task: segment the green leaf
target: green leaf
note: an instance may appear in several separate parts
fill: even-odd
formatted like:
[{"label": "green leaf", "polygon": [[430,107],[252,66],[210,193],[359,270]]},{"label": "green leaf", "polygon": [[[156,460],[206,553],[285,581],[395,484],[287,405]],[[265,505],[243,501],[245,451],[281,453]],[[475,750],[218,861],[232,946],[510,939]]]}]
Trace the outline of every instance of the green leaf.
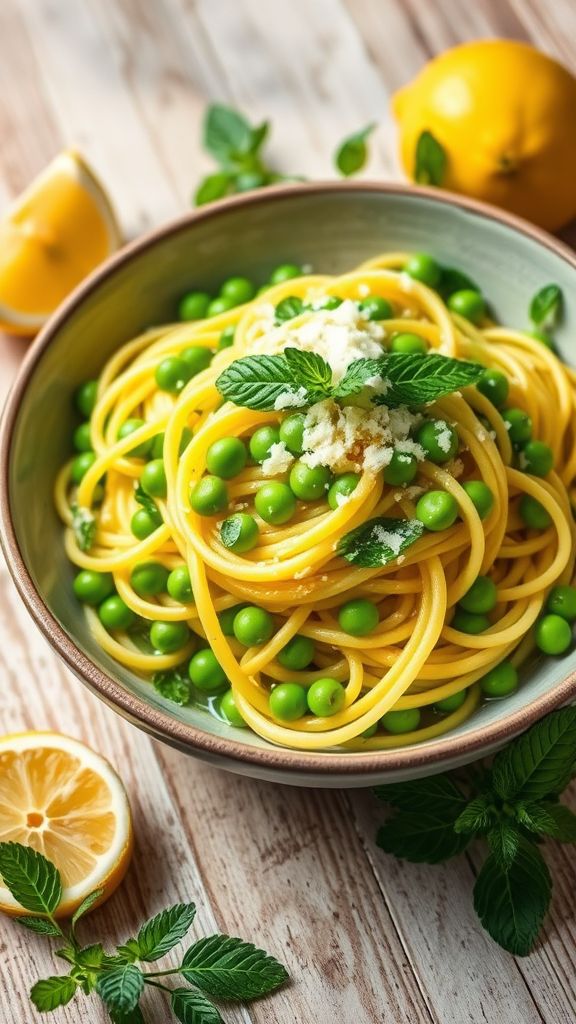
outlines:
[{"label": "green leaf", "polygon": [[440,283],[438,289],[443,298],[448,299],[454,292],[462,290],[472,290],[480,293],[482,290],[476,282],[463,272],[456,268],[450,267],[442,267]]},{"label": "green leaf", "polygon": [[393,408],[402,405],[414,406],[430,403],[447,394],[473,384],[481,378],[485,368],[478,364],[436,354],[415,354],[393,353],[376,361],[380,366],[380,373],[388,385],[385,394],[375,396],[373,400],[375,404],[383,404]]},{"label": "green leaf", "polygon": [[554,831],[546,834],[550,834],[555,841],[566,843],[576,843],[576,815],[566,806],[562,804],[545,803],[541,805],[545,810],[554,823]]},{"label": "green leaf", "polygon": [[343,376],[333,389],[333,397],[337,400],[348,397],[361,392],[370,378],[381,376],[383,360],[375,359],[359,359],[353,361],[347,368]]},{"label": "green leaf", "polygon": [[219,525],[220,542],[227,548],[232,548],[239,538],[242,530],[242,518],[236,515],[223,520]]},{"label": "green leaf", "polygon": [[363,168],[367,160],[368,152],[366,141],[377,125],[372,123],[363,129],[345,138],[338,148],[334,158],[335,166],[343,176],[351,176]]},{"label": "green leaf", "polygon": [[136,940],[138,946],[140,959],[147,962],[155,961],[163,956],[182,940],[192,924],[196,911],[195,903],[180,903],[162,911],[143,924],[138,933]]},{"label": "green leaf", "polygon": [[190,703],[192,695],[192,690],[189,678],[177,669],[172,669],[165,671],[154,673],[152,680],[154,687],[160,695],[180,706],[184,706]]},{"label": "green leaf", "polygon": [[78,984],[69,976],[53,976],[34,983],[29,996],[37,1010],[41,1012],[48,1012],[68,1003],[73,998]]},{"label": "green leaf", "polygon": [[442,185],[447,165],[447,157],[444,148],[430,131],[425,130],[420,135],[417,141],[415,155],[414,180],[420,184],[438,186]]},{"label": "green leaf", "polygon": [[74,947],[69,945],[58,949],[55,952],[55,956],[59,957],[69,964],[74,965],[76,958],[76,951]]},{"label": "green leaf", "polygon": [[401,812],[393,816],[378,832],[376,842],[386,852],[414,863],[438,863],[453,857],[462,852],[470,841],[470,836],[456,833],[454,829],[454,819],[442,813],[434,813],[433,807],[430,812]]},{"label": "green leaf", "polygon": [[511,743],[496,756],[492,768],[492,786],[498,795],[508,801],[533,802],[563,790],[570,780],[576,757],[576,707],[569,707],[552,712]]},{"label": "green leaf", "polygon": [[555,284],[549,284],[540,289],[532,298],[529,309],[529,316],[535,326],[540,328],[551,327],[555,325],[562,311],[563,303],[563,293],[560,287]]},{"label": "green leaf", "polygon": [[62,933],[59,927],[46,918],[40,918],[28,916],[22,916],[15,919],[17,923],[38,934],[55,937],[62,937]]},{"label": "green leaf", "polygon": [[98,969],[103,963],[106,955],[103,947],[101,943],[97,943],[83,948],[76,953],[76,961],[78,965],[87,969],[92,970]]},{"label": "green leaf", "polygon": [[97,527],[95,517],[91,511],[74,503],[71,507],[72,517],[72,528],[74,536],[80,550],[86,552],[90,550],[93,545]]},{"label": "green leaf", "polygon": [[411,780],[407,782],[377,786],[374,791],[378,798],[391,804],[398,809],[416,813],[420,811],[427,812],[432,805],[437,813],[455,821],[467,803],[466,798],[449,775],[435,775],[427,778]]},{"label": "green leaf", "polygon": [[62,884],[60,874],[57,869],[46,857],[29,847],[13,842],[1,842],[0,847],[0,873],[6,886],[14,898],[21,906],[35,914],[53,914],[62,899]]},{"label": "green leaf", "polygon": [[517,854],[521,837],[518,827],[514,821],[502,819],[494,824],[492,828],[488,831],[487,838],[492,853],[498,862],[504,869],[508,869]]},{"label": "green leaf", "polygon": [[248,152],[254,155],[258,153],[267,137],[270,129],[270,121],[264,121],[259,125],[250,129],[250,134]]},{"label": "green leaf", "polygon": [[554,836],[557,830],[556,822],[543,803],[535,802],[529,802],[525,804],[519,803],[514,805],[514,812],[516,821],[532,833]]},{"label": "green leaf", "polygon": [[262,996],[276,989],[289,978],[285,967],[264,951],[241,939],[222,935],[214,935],[200,940],[188,949],[183,959],[182,972],[186,980],[216,998],[248,1001]]},{"label": "green leaf", "polygon": [[223,1024],[222,1018],[217,1008],[199,992],[183,988],[173,990],[171,997],[171,1004],[173,1012],[181,1024]]},{"label": "green leaf", "polygon": [[290,347],[286,347],[283,353],[291,375],[297,385],[306,389],[310,400],[314,402],[329,397],[331,393],[332,371],[330,366],[319,354]]},{"label": "green leaf", "polygon": [[71,921],[72,931],[75,927],[80,918],[87,913],[100,898],[104,892],[103,888],[98,888],[87,895],[78,907],[72,917]]},{"label": "green leaf", "polygon": [[420,521],[382,517],[376,517],[366,522],[343,536],[339,542],[337,553],[351,563],[365,567],[374,568],[386,565],[395,560],[424,534],[424,526]]},{"label": "green leaf", "polygon": [[133,963],[139,959],[140,949],[137,940],[133,938],[130,938],[123,944],[117,946],[116,954],[115,958],[119,964],[126,963]]},{"label": "green leaf", "polygon": [[301,314],[305,308],[303,300],[296,296],[288,296],[280,301],[275,308],[275,318],[278,323],[287,321]]},{"label": "green leaf", "polygon": [[494,807],[493,800],[490,794],[485,794],[477,797],[470,801],[462,811],[455,823],[454,827],[457,832],[470,834],[477,833],[483,833],[493,824],[496,819],[497,813]]},{"label": "green leaf", "polygon": [[230,173],[224,172],[216,172],[205,177],[200,183],[194,195],[194,202],[197,207],[217,200],[230,193],[232,190],[234,179]]},{"label": "green leaf", "polygon": [[493,853],[486,860],[477,878],[474,889],[474,905],[481,922],[493,939],[512,954],[520,956],[527,956],[533,947],[549,905],[551,894],[551,880],[549,872],[538,848],[521,839],[514,859],[506,869]]},{"label": "green leaf", "polygon": [[144,1017],[139,1005],[136,1005],[132,1010],[124,1012],[125,1011],[110,1011],[110,1018],[113,1024],[144,1024]]},{"label": "green leaf", "polygon": [[154,518],[160,521],[161,520],[161,516],[157,506],[153,499],[144,491],[140,484],[135,487],[134,496],[137,503]]},{"label": "green leaf", "polygon": [[226,164],[232,157],[239,153],[248,152],[253,142],[252,128],[244,116],[237,111],[224,105],[214,104],[207,108],[204,121],[203,144],[206,150],[220,163]]},{"label": "green leaf", "polygon": [[112,1010],[129,1011],[133,1009],[138,1002],[144,986],[144,976],[141,970],[134,964],[127,964],[118,968],[105,971],[99,975],[96,984],[96,989],[99,995],[108,1008]]},{"label": "green leaf", "polygon": [[274,410],[276,402],[282,402],[288,395],[289,404],[299,408],[307,403],[307,395],[304,389],[294,384],[287,360],[281,355],[273,356],[259,355],[243,357],[231,363],[216,380],[216,387],[224,398],[238,405],[252,409],[265,411]]}]

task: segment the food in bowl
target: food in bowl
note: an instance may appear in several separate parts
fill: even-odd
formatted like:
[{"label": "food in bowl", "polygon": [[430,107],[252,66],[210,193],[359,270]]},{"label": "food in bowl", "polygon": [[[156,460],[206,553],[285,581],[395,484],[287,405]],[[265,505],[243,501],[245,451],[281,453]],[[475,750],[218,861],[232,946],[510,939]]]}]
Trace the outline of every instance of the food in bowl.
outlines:
[{"label": "food in bowl", "polygon": [[569,649],[576,594],[571,585],[576,550],[570,496],[576,470],[573,427],[576,377],[538,337],[492,323],[479,288],[465,276],[422,253],[380,255],[341,277],[329,277],[284,264],[259,291],[245,278],[229,279],[216,299],[198,292],[183,296],[179,324],[152,328],[114,353],[97,381],[87,381],[75,395],[83,419],[73,435],[77,455],[64,465],[56,485],[56,504],[65,525],[66,553],[79,570],[73,585],[97,641],[109,654],[179,703],[197,702],[234,729],[248,727],[269,741],[289,748],[379,750],[417,743],[447,733],[473,714],[481,701],[505,698],[519,686],[519,670],[536,649],[553,656]]}]

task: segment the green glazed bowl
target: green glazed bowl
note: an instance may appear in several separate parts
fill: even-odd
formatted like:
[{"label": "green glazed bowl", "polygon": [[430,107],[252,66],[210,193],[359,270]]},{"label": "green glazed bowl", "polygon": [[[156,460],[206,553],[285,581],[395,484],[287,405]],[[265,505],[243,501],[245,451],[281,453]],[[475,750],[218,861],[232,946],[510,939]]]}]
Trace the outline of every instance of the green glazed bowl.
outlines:
[{"label": "green glazed bowl", "polygon": [[151,686],[114,662],[94,642],[72,591],[73,567],[67,562],[62,543],[62,528],[53,508],[52,493],[56,472],[68,455],[73,422],[71,395],[80,381],[96,375],[113,350],[150,325],[172,320],[178,296],[192,288],[212,290],[226,277],[239,273],[265,281],[272,267],[282,262],[308,263],[318,272],[341,273],[383,250],[428,250],[444,263],[457,266],[479,283],[502,323],[526,329],[529,298],[545,283],[556,282],[568,297],[566,314],[556,339],[566,361],[573,361],[571,341],[575,334],[576,258],[564,245],[526,223],[492,208],[439,191],[390,184],[337,182],[277,187],[232,198],[186,215],[128,246],[83,283],[53,317],[30,349],[5,409],[1,441],[0,485],[2,542],[8,564],[24,602],[44,635],[80,680],[131,722],[186,752],[237,772],[286,783],[320,786],[362,786],[426,775],[469,762],[494,750],[550,710],[573,698],[576,691],[576,651],[564,658],[541,660],[511,697],[485,704],[473,717],[447,736],[395,751],[362,753],[293,751],[275,747],[247,730],[230,729],[197,708],[179,708],[162,699]]}]

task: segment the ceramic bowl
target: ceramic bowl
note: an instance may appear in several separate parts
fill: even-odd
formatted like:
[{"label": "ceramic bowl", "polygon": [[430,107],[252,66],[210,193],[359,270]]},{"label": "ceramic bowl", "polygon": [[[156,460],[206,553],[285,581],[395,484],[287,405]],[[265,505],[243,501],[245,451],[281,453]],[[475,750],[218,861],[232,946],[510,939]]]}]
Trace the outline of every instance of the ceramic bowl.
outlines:
[{"label": "ceramic bowl", "polygon": [[[181,750],[237,772],[286,783],[320,786],[361,786],[425,775],[466,763],[492,751],[547,712],[573,697],[576,691],[576,651],[562,659],[544,659],[527,675],[515,695],[485,704],[471,719],[445,737],[395,751],[363,753],[290,751],[273,746],[247,730],[232,730],[195,708],[179,708],[162,699],[151,686],[111,660],[93,641],[72,590],[73,569],[64,555],[61,526],[52,506],[52,487],[58,469],[68,454],[73,422],[71,395],[79,382],[95,375],[115,349],[147,326],[173,319],[177,297],[191,288],[211,290],[226,277],[239,272],[264,281],[273,266],[283,261],[310,264],[319,272],[340,273],[383,250],[428,250],[445,264],[457,265],[480,284],[502,323],[526,328],[529,299],[540,286],[555,281],[569,298],[576,293],[576,258],[564,245],[530,225],[498,210],[435,190],[366,182],[312,184],[268,189],[233,198],[186,215],[129,245],[82,284],[52,318],[29,351],[5,409],[1,448],[1,506],[2,540],[8,564],[25,604],[47,639],[80,680],[128,720]],[[574,303],[570,301],[556,339],[566,360],[572,360],[571,340],[576,334]]]}]

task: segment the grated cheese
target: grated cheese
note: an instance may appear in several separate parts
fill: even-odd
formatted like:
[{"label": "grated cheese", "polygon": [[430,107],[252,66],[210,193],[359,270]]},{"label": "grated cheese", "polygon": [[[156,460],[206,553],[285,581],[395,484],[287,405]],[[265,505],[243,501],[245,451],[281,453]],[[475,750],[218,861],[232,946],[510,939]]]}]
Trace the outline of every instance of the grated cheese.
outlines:
[{"label": "grated cheese", "polygon": [[303,387],[299,387],[297,390],[284,392],[277,396],[274,403],[274,410],[279,411],[289,408],[299,408],[306,404],[307,396],[307,390]]},{"label": "grated cheese", "polygon": [[376,473],[390,463],[395,447],[414,454],[420,462],[425,458],[424,448],[406,436],[420,417],[406,409],[389,410],[385,405],[368,410],[355,406],[341,406],[329,399],[313,405],[305,414],[303,437],[304,454],[301,458],[304,463],[312,468],[319,466],[326,466],[337,472],[358,471],[364,470]]},{"label": "grated cheese", "polygon": [[294,460],[293,456],[287,449],[284,442],[275,442],[270,447],[269,453],[262,465],[262,471],[265,476],[276,476],[287,472]]}]

